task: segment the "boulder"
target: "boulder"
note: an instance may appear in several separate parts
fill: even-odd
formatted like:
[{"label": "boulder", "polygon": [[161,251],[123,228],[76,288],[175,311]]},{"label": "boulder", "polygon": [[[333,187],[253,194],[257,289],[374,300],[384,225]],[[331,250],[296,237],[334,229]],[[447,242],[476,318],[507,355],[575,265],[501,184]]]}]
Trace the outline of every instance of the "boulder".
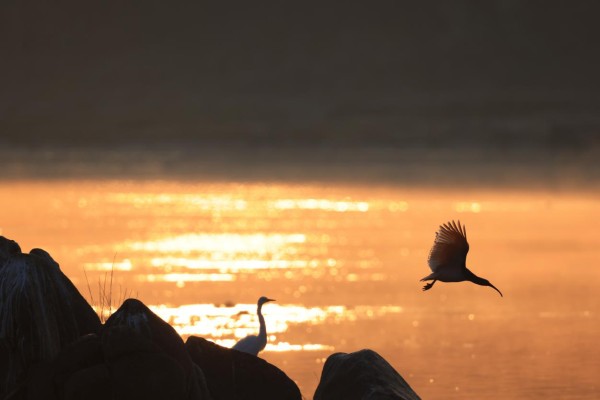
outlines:
[{"label": "boulder", "polygon": [[242,352],[220,346],[203,338],[191,336],[186,342],[186,347],[192,359],[204,372],[209,390],[214,400],[251,400],[255,399],[268,400],[301,400],[302,396],[298,387],[285,373],[273,365],[258,357]]},{"label": "boulder", "polygon": [[22,253],[21,252],[20,246],[14,241],[4,237],[5,236],[0,236],[0,269],[4,263],[7,259],[13,255]]},{"label": "boulder", "polygon": [[176,361],[167,355],[151,342],[127,326],[117,326],[106,331],[101,339],[96,335],[89,335],[65,348],[52,361],[39,363],[30,368],[25,386],[26,398],[30,400],[104,400],[108,399],[125,400],[137,399],[152,400],[205,400],[198,397],[190,398],[185,394],[185,379],[182,369]]},{"label": "boulder", "polygon": [[[103,354],[99,337],[95,334],[90,334],[82,337],[78,340],[62,349],[60,353],[51,361],[45,361],[31,366],[28,373],[25,388],[28,400],[38,400],[81,399],[98,400],[109,398],[112,390],[108,374],[108,365],[104,363]],[[83,375],[87,379],[82,379]]]},{"label": "boulder", "polygon": [[17,243],[0,236],[0,399],[9,398],[13,400],[101,400],[105,399],[184,400],[256,399],[301,400],[301,395],[297,385],[276,367],[255,356],[222,347],[200,338],[190,338],[185,344],[175,330],[138,300],[128,299],[107,321],[103,328],[97,315],[61,270],[57,262],[45,250],[35,249],[24,255]]},{"label": "boulder", "polygon": [[105,331],[103,335],[102,342],[105,360],[109,367],[109,373],[112,392],[117,399],[174,400],[195,400],[199,397],[190,397],[187,392],[189,373],[186,377],[184,369],[175,359],[167,354],[157,345],[130,327],[126,326],[116,326]]},{"label": "boulder", "polygon": [[[160,384],[161,388],[151,389],[149,393],[154,397],[143,398],[160,399],[210,399],[202,372],[192,361],[181,338],[173,328],[154,313],[140,301],[135,299],[127,299],[122,305],[106,322],[102,339],[105,360],[113,366],[113,372],[118,370],[122,371],[122,376],[128,376],[129,382],[137,382],[141,385],[145,385],[149,389],[156,384]],[[114,375],[113,381],[122,377]],[[119,381],[112,384],[120,385]],[[161,397],[163,392],[165,397]]]},{"label": "boulder", "polygon": [[314,400],[416,400],[421,399],[400,375],[386,360],[373,350],[365,349],[352,353],[336,353],[329,356],[323,368],[322,375],[314,396]]},{"label": "boulder", "polygon": [[0,370],[3,374],[0,378],[0,398],[14,389],[24,378],[23,374],[33,365],[50,361],[65,347],[85,334],[100,332],[101,324],[97,315],[49,255],[41,250],[27,254],[19,253],[18,248],[3,240],[3,249],[8,248],[10,253],[0,269],[0,338],[7,350],[2,363],[6,364]]},{"label": "boulder", "polygon": [[59,294],[69,299],[70,308],[75,320],[80,335],[92,333],[99,334],[101,327],[101,323],[97,314],[67,276],[62,272],[58,263],[45,250],[36,248],[31,250],[29,254],[40,259],[48,268],[53,268],[55,276],[54,279],[62,284],[57,286]]},{"label": "boulder", "polygon": [[212,400],[204,383],[202,372],[192,361],[182,340],[172,328],[149,310],[144,304],[137,300],[128,299],[108,320],[100,336],[93,334],[85,336],[61,350],[53,360],[38,363],[30,367],[22,391],[26,400],[103,400],[107,399],[124,400]]}]

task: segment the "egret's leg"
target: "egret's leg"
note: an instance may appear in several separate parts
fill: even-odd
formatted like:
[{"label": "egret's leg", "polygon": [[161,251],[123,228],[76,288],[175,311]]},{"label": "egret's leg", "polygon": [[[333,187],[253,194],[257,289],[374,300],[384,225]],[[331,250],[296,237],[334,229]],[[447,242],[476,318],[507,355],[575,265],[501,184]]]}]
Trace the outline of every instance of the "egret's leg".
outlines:
[{"label": "egret's leg", "polygon": [[433,280],[432,282],[428,283],[427,284],[423,286],[422,290],[424,291],[428,290],[432,288],[434,284],[437,280]]}]

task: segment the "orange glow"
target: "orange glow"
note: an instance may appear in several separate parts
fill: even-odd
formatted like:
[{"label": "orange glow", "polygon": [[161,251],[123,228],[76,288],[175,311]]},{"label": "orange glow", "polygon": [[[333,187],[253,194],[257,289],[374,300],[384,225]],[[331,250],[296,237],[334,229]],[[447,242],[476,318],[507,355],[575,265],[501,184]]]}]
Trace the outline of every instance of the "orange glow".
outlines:
[{"label": "orange glow", "polygon": [[145,282],[149,283],[162,282],[173,282],[177,283],[179,288],[187,282],[230,282],[235,280],[235,275],[231,274],[217,273],[168,273],[166,274],[146,274],[137,276],[138,281],[143,283]]},{"label": "orange glow", "polygon": [[[191,304],[175,307],[161,305],[149,306],[151,310],[174,327],[179,334],[184,337],[194,335],[209,338],[222,345],[230,347],[238,340],[249,335],[256,334],[258,330],[258,320],[256,314],[256,304],[240,304],[229,306],[216,306],[212,304]],[[338,324],[348,321],[355,321],[361,318],[373,318],[402,312],[403,308],[399,306],[372,307],[368,306],[357,306],[350,309],[340,305],[308,308],[300,305],[282,305],[275,303],[271,303],[263,310],[271,342],[266,351],[290,351],[335,349],[330,345],[307,343],[293,344],[279,341],[277,334],[285,333],[292,325],[319,325],[329,320]]]},{"label": "orange glow", "polygon": [[156,257],[151,259],[150,263],[153,267],[162,268],[166,268],[174,266],[184,267],[190,269],[216,269],[222,272],[233,271],[278,268],[282,269],[315,267],[320,264],[304,260],[277,260],[237,259],[223,260],[197,259],[193,259],[182,257]]},{"label": "orange glow", "polygon": [[141,242],[136,242],[125,244],[123,250],[130,250],[147,252],[152,253],[156,252],[161,253],[180,253],[203,252],[221,253],[225,252],[230,253],[251,253],[255,252],[264,253],[276,253],[282,250],[286,245],[302,243],[306,242],[306,236],[302,234],[292,234],[288,235],[274,234],[253,234],[249,235],[231,234],[186,234],[181,236],[163,238],[151,241]]},{"label": "orange glow", "polygon": [[309,199],[285,199],[274,201],[271,206],[276,209],[283,210],[291,210],[295,209],[302,210],[316,210],[340,212],[367,212],[369,209],[369,202],[335,201],[325,199],[315,199],[311,198]]},{"label": "orange glow", "polygon": [[130,271],[133,269],[133,265],[129,259],[127,259],[117,262],[90,262],[84,263],[84,269],[92,271],[109,271],[113,270],[118,271]]}]

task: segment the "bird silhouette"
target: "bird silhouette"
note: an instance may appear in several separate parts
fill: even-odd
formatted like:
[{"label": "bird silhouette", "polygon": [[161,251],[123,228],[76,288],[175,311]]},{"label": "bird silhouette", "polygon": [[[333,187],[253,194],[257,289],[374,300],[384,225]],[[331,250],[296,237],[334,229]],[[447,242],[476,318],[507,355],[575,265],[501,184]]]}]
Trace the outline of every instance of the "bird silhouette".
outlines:
[{"label": "bird silhouette", "polygon": [[255,356],[264,349],[267,343],[267,337],[265,321],[262,312],[262,308],[263,304],[276,300],[263,296],[258,299],[257,306],[257,311],[260,327],[258,336],[254,335],[250,335],[237,342],[232,348],[236,350],[251,354]]},{"label": "bird silhouette", "polygon": [[433,246],[430,251],[428,261],[429,267],[433,270],[431,274],[421,279],[420,281],[433,281],[423,286],[423,291],[431,289],[436,281],[449,282],[454,282],[469,281],[479,285],[492,287],[502,296],[501,292],[487,280],[477,276],[466,267],[466,259],[469,248],[466,235],[466,228],[459,223],[452,221],[442,225],[436,234]]}]

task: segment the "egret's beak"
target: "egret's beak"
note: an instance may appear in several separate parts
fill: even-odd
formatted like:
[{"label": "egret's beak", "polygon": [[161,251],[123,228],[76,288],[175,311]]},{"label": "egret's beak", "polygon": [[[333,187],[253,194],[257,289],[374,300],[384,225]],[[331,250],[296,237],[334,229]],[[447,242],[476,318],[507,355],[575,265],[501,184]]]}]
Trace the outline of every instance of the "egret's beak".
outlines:
[{"label": "egret's beak", "polygon": [[489,286],[496,290],[501,296],[502,298],[503,296],[500,290],[495,287],[495,286],[490,283],[489,282]]},{"label": "egret's beak", "polygon": [[268,299],[270,298],[266,299],[265,303],[266,302],[268,302],[277,301],[274,299]]}]

